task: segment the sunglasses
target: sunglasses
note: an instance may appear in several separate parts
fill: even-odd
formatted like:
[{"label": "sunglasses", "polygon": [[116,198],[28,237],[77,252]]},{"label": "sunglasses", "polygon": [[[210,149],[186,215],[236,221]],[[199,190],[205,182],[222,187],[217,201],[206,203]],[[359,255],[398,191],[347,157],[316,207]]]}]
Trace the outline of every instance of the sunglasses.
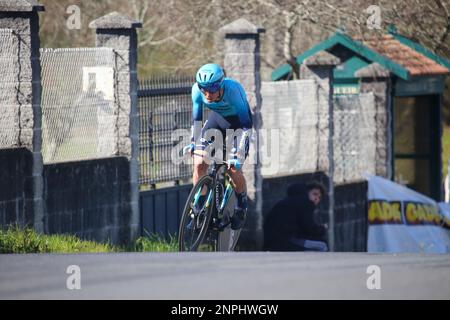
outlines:
[{"label": "sunglasses", "polygon": [[219,82],[217,82],[210,84],[206,85],[202,85],[198,84],[199,88],[202,92],[216,93],[220,88],[221,87]]}]

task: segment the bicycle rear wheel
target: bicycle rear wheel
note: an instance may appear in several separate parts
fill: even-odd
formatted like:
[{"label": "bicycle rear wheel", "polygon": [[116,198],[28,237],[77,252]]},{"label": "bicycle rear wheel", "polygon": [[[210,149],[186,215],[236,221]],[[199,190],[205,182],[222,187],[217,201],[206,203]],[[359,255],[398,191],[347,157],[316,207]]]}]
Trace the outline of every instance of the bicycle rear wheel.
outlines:
[{"label": "bicycle rear wheel", "polygon": [[[199,180],[190,193],[183,212],[178,235],[179,251],[197,251],[198,248],[206,234],[209,227],[211,217],[213,193],[213,178],[207,175],[205,175]],[[203,190],[204,195],[200,196]]]},{"label": "bicycle rear wheel", "polygon": [[234,213],[234,205],[236,201],[234,190],[231,193],[227,194],[227,181],[231,180],[230,176],[228,175],[226,167],[222,166],[217,171],[215,179],[217,184],[221,185],[219,187],[215,186],[214,203],[214,209],[216,212],[220,212],[220,217],[222,221],[226,225],[225,228],[217,232],[217,244],[216,251],[234,251],[242,229],[236,230],[232,230],[229,223],[231,218]]},{"label": "bicycle rear wheel", "polygon": [[[218,251],[223,251],[227,252],[230,251],[235,251],[242,229],[234,230],[231,229],[231,225],[228,225],[223,231],[219,233],[218,240]],[[234,213],[234,203],[236,200],[234,195],[233,195],[224,211],[224,216],[231,217]]]}]

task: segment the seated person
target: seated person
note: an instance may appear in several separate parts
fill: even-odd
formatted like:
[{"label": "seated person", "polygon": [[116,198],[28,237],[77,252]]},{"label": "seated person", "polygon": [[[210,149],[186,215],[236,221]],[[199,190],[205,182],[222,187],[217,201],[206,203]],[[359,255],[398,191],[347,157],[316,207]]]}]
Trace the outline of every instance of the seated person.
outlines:
[{"label": "seated person", "polygon": [[325,187],[321,184],[317,182],[311,182],[305,185],[303,184],[293,184],[288,189],[286,198],[277,203],[265,219],[264,228],[264,250],[273,251],[328,251],[327,245],[324,241],[328,227],[326,224],[322,225],[317,224],[314,219],[314,212],[325,193]]}]

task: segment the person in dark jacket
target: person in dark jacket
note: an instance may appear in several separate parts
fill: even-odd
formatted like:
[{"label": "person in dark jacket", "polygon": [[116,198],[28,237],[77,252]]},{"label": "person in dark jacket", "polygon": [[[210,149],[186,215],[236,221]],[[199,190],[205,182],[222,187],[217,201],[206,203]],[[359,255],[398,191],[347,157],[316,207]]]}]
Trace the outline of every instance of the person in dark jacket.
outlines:
[{"label": "person in dark jacket", "polygon": [[265,219],[264,228],[264,249],[270,251],[328,251],[327,245],[324,241],[328,226],[326,224],[322,225],[317,224],[314,219],[314,212],[325,193],[325,189],[323,185],[317,182],[311,182],[307,184],[294,184],[289,187],[287,191],[287,197],[276,204]]}]

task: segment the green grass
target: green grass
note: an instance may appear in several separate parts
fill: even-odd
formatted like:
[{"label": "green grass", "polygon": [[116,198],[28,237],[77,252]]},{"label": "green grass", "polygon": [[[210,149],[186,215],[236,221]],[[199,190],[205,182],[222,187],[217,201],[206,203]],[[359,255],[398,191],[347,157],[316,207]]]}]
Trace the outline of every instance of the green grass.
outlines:
[{"label": "green grass", "polygon": [[171,236],[169,242],[158,235],[150,235],[136,239],[133,243],[126,246],[114,246],[108,243],[99,243],[92,241],[82,240],[76,236],[63,234],[47,235],[37,233],[31,227],[21,228],[16,225],[10,226],[6,229],[0,229],[0,253],[94,253],[117,252],[163,252],[178,251],[178,246],[176,238]]},{"label": "green grass", "polygon": [[11,226],[4,230],[0,230],[0,253],[75,253],[98,252],[111,252],[116,251],[114,247],[108,244],[102,244],[90,241],[81,240],[75,236],[69,235],[44,235],[37,233],[32,228],[25,228],[23,229],[17,226]]},{"label": "green grass", "polygon": [[138,252],[178,252],[178,242],[176,236],[170,236],[169,241],[164,240],[162,237],[156,234],[150,234],[145,237],[141,237],[136,240],[132,245],[129,251]]}]

